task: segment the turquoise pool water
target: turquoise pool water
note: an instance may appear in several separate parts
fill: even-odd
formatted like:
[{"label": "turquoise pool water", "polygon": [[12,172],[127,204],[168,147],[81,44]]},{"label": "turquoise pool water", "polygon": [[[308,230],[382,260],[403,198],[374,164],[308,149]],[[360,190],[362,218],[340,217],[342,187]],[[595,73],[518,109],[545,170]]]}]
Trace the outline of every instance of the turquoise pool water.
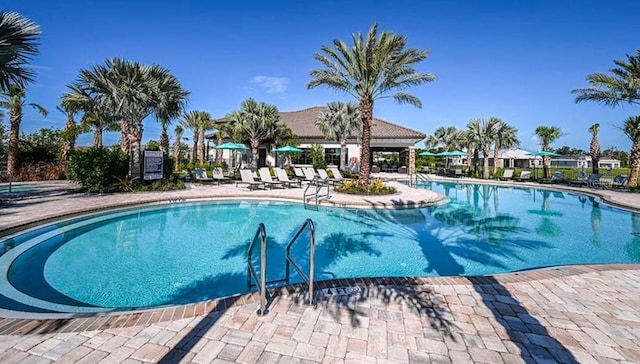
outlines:
[{"label": "turquoise pool water", "polygon": [[[448,204],[434,208],[398,210],[360,210],[322,208],[318,211],[306,210],[299,204],[273,202],[241,201],[178,203],[121,210],[48,226],[1,243],[0,267],[6,280],[0,281],[0,306],[35,311],[94,311],[143,307],[192,302],[246,292],[246,249],[260,222],[265,223],[268,236],[268,280],[284,277],[284,248],[306,218],[312,218],[316,225],[316,275],[318,279],[377,276],[448,276],[490,274],[556,265],[602,263],[640,263],[640,215],[617,209],[586,196],[539,189],[439,183],[422,186],[446,194],[451,200]],[[300,242],[292,254],[306,267],[306,244]]]}]

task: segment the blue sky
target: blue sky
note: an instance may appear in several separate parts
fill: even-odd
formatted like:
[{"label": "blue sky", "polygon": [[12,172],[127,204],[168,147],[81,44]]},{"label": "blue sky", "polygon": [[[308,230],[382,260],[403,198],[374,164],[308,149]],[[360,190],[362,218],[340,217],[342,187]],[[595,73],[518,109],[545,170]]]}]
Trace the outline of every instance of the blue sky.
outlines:
[{"label": "blue sky", "polygon": [[[629,150],[630,142],[618,128],[626,117],[639,114],[638,108],[628,106],[613,108],[593,103],[575,104],[571,89],[586,87],[586,75],[611,69],[614,59],[622,59],[638,50],[640,1],[543,0],[467,1],[338,1],[238,1],[28,0],[0,0],[2,10],[19,12],[42,26],[40,54],[33,62],[39,78],[28,89],[28,100],[39,103],[51,111],[45,120],[32,110],[27,110],[21,131],[29,132],[45,127],[64,127],[65,117],[54,108],[66,86],[76,78],[80,70],[115,56],[146,63],[160,64],[170,69],[191,93],[187,108],[207,111],[217,118],[234,110],[248,97],[274,104],[282,111],[293,111],[338,100],[348,101],[350,97],[323,87],[307,91],[310,71],[321,66],[312,56],[337,38],[349,42],[352,33],[366,32],[374,21],[379,28],[408,36],[408,46],[430,51],[429,58],[417,66],[418,71],[436,74],[436,82],[410,89],[423,103],[422,109],[396,104],[390,98],[375,102],[374,116],[429,134],[441,125],[464,128],[470,119],[497,116],[518,128],[523,149],[539,149],[533,134],[539,125],[558,125],[565,133],[553,146],[567,145],[587,150],[590,138],[587,128],[595,122],[601,123],[601,146]],[[159,138],[160,125],[149,119],[145,124],[143,141]],[[105,135],[105,144],[115,143],[119,134]],[[90,144],[91,136],[81,136],[80,144]]]}]

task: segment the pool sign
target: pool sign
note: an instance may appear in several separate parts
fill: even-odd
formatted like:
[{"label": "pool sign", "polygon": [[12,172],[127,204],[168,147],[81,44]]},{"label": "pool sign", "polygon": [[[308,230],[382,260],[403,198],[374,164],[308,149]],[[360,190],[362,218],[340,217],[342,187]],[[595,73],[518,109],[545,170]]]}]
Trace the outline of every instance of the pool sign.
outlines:
[{"label": "pool sign", "polygon": [[153,180],[162,179],[163,173],[163,151],[144,151],[144,167],[143,180]]}]

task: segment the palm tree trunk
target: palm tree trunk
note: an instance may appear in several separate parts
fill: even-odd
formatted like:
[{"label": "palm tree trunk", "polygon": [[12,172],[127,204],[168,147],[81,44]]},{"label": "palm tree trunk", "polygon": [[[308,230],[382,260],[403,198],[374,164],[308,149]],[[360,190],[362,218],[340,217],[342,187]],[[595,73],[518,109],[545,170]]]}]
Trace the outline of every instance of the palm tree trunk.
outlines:
[{"label": "palm tree trunk", "polygon": [[129,132],[128,136],[129,150],[130,165],[129,174],[131,178],[141,177],[141,141],[143,128],[142,124],[142,120],[129,124]]},{"label": "palm tree trunk", "polygon": [[346,140],[342,140],[340,144],[341,149],[340,160],[340,170],[343,171],[346,169],[346,155],[347,149]]},{"label": "palm tree trunk", "polygon": [[[222,150],[218,150],[217,148],[216,152],[217,160],[217,164],[218,162],[219,166],[222,166],[223,160],[223,154]],[[222,137],[220,133],[220,131],[218,131],[217,136],[217,145],[221,145],[222,143]]]},{"label": "palm tree trunk", "polygon": [[471,171],[472,161],[472,157],[473,149],[471,148],[467,148],[466,163],[467,161],[468,171]]},{"label": "palm tree trunk", "polygon": [[493,174],[495,175],[497,174],[499,155],[499,148],[497,144],[494,147],[494,152]]},{"label": "palm tree trunk", "polygon": [[17,176],[18,168],[19,149],[18,145],[19,141],[19,128],[21,123],[22,115],[22,111],[21,107],[13,107],[10,112],[10,131],[9,142],[7,152],[7,170],[12,179]]},{"label": "palm tree trunk", "polygon": [[259,159],[258,149],[260,141],[259,139],[251,139],[252,158],[251,165],[252,168],[257,169],[258,167],[258,157]]},{"label": "palm tree trunk", "polygon": [[96,148],[101,148],[103,147],[102,138],[102,129],[96,129],[94,132],[93,143],[93,147]]},{"label": "palm tree trunk", "polygon": [[128,152],[130,148],[129,147],[129,136],[128,138],[129,132],[129,121],[127,118],[123,118],[121,125],[121,135],[120,144],[121,148],[124,152]]},{"label": "palm tree trunk", "polygon": [[204,129],[200,129],[198,133],[198,160],[200,164],[204,164],[205,162],[205,153],[204,148],[205,150],[204,139]]},{"label": "palm tree trunk", "polygon": [[550,178],[549,167],[550,162],[550,158],[548,157],[543,157],[543,178],[547,179]]},{"label": "palm tree trunk", "polygon": [[197,155],[198,143],[198,139],[197,134],[194,138],[192,153],[191,159],[192,163],[196,163],[197,161]]},{"label": "palm tree trunk", "polygon": [[162,122],[161,125],[161,132],[159,144],[160,144],[160,150],[164,153],[169,153],[169,143],[170,145],[169,137],[167,129],[167,123]]},{"label": "palm tree trunk", "polygon": [[174,163],[174,170],[177,171],[179,170],[180,159],[181,149],[181,144],[178,138],[176,138],[176,140],[173,145],[173,157],[175,162]]},{"label": "palm tree trunk", "polygon": [[489,179],[489,156],[490,152],[489,148],[484,148],[483,151],[483,178],[485,179]]},{"label": "palm tree trunk", "polygon": [[370,152],[371,131],[373,108],[373,100],[369,99],[362,99],[360,103],[360,108],[362,124],[362,141],[361,148],[360,167],[358,183],[367,187],[371,168]]},{"label": "palm tree trunk", "polygon": [[77,135],[75,128],[76,128],[75,122],[72,116],[68,116],[67,121],[65,127],[65,131],[64,138],[61,150],[61,162],[67,162],[69,158],[70,151],[74,149]]},{"label": "palm tree trunk", "polygon": [[637,187],[638,183],[638,176],[640,169],[640,140],[634,140],[630,153],[630,162],[631,168],[629,182],[629,187]]}]

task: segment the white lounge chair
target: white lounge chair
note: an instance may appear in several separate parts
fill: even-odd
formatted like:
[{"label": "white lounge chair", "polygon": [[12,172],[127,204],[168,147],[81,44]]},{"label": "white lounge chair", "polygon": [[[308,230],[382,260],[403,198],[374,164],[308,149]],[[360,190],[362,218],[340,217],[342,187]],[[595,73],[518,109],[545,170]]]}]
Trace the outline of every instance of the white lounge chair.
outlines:
[{"label": "white lounge chair", "polygon": [[331,184],[335,185],[338,181],[335,179],[330,178],[326,170],[324,169],[318,169],[317,171],[319,176],[321,180],[326,181]]},{"label": "white lounge chair", "polygon": [[329,167],[328,170],[333,174],[333,178],[337,181],[339,182],[343,182],[346,180],[352,180],[349,178],[344,178],[341,173],[339,169],[335,167]]},{"label": "white lounge chair", "polygon": [[512,169],[506,169],[503,171],[503,175],[500,177],[498,178],[501,180],[509,180],[513,178],[514,170]]},{"label": "white lounge chair", "polygon": [[599,184],[600,176],[601,175],[597,173],[593,173],[589,175],[586,182],[588,187],[594,187]]},{"label": "white lounge chair", "polygon": [[311,167],[307,167],[303,169],[304,177],[305,180],[309,183],[315,182],[314,181],[315,176],[316,178],[316,171]]},{"label": "white lounge chair", "polygon": [[265,185],[269,186],[269,189],[272,189],[274,185],[275,186],[277,187],[284,188],[284,184],[278,181],[274,181],[271,177],[270,171],[269,168],[263,167],[259,169],[259,176],[261,180]]},{"label": "white lounge chair", "polygon": [[281,168],[275,166],[274,170],[279,181],[280,182],[289,187],[293,185],[298,185],[296,186],[301,187],[301,180],[296,179],[296,180],[290,180],[286,172],[286,171]]},{"label": "white lounge chair", "polygon": [[228,177],[224,176],[222,169],[218,167],[216,167],[212,169],[213,180],[219,184],[223,182],[229,182],[231,181]]},{"label": "white lounge chair", "polygon": [[244,169],[240,170],[241,181],[236,182],[236,187],[240,184],[246,184],[248,189],[250,190],[260,188],[264,188],[265,186],[264,182],[254,180],[251,170],[247,169]]},{"label": "white lounge chair", "polygon": [[531,171],[522,171],[520,174],[520,176],[518,178],[519,181],[523,181],[530,180],[531,178]]},{"label": "white lounge chair", "polygon": [[209,178],[205,169],[203,168],[195,168],[194,173],[194,174],[196,181],[201,182],[212,182],[213,180],[213,178]]},{"label": "white lounge chair", "polygon": [[620,188],[624,188],[627,187],[628,181],[628,176],[624,175],[616,175],[613,180],[612,183],[612,187]]}]

